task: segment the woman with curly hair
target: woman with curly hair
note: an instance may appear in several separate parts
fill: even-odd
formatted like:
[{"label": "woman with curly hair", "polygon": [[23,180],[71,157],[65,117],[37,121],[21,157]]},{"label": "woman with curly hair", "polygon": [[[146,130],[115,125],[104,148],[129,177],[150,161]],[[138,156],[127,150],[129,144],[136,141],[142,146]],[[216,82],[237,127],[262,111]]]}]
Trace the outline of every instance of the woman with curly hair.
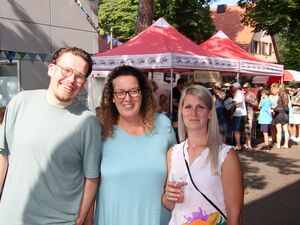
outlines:
[{"label": "woman with curly hair", "polygon": [[134,67],[128,66],[122,66],[114,69],[109,76],[107,82],[104,87],[100,109],[100,121],[102,129],[103,143],[101,150],[101,177],[99,193],[97,198],[96,211],[94,221],[94,225],[113,225],[117,224],[128,225],[152,225],[167,224],[168,219],[161,205],[161,200],[167,169],[165,159],[167,151],[176,141],[174,132],[169,119],[162,114],[156,113],[156,102],[151,85],[146,76]]},{"label": "woman with curly hair", "polygon": [[6,108],[4,107],[0,107],[0,126],[2,124],[4,117]]}]

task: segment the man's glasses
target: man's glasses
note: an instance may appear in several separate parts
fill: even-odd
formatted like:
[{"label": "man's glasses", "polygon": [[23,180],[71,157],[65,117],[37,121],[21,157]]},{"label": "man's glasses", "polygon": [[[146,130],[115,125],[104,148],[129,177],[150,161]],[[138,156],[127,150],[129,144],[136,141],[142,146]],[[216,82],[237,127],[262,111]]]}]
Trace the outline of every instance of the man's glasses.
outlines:
[{"label": "man's glasses", "polygon": [[124,99],[128,93],[131,98],[135,98],[139,96],[140,92],[140,89],[138,88],[134,88],[128,91],[122,90],[118,90],[114,92],[114,95],[119,99]]},{"label": "man's glasses", "polygon": [[75,74],[73,69],[68,67],[64,67],[57,64],[54,64],[61,68],[61,73],[64,78],[66,78],[72,76],[74,74],[74,79],[76,83],[81,84],[83,84],[86,80],[85,75],[81,74],[82,73],[78,74]]}]

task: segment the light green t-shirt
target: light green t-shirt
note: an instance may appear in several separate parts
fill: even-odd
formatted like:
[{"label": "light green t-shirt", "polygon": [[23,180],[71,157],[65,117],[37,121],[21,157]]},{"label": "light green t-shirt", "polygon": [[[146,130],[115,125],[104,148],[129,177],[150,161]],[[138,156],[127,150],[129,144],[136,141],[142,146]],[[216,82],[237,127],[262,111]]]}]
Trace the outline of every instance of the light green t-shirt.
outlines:
[{"label": "light green t-shirt", "polygon": [[4,121],[0,131],[0,153],[8,154],[9,166],[0,204],[0,225],[18,225],[67,224],[73,225],[76,219],[79,208],[83,190],[84,178],[94,178],[99,176],[99,161],[101,140],[99,123],[94,115],[78,101],[65,109],[57,108],[47,103],[44,90],[20,92],[8,105]]}]

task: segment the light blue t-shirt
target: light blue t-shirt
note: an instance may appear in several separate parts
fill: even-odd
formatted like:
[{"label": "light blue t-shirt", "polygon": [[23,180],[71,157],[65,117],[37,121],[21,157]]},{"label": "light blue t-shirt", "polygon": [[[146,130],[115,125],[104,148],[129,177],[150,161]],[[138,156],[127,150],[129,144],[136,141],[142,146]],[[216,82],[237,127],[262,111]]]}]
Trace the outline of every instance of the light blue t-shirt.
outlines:
[{"label": "light blue t-shirt", "polygon": [[272,121],[271,108],[274,104],[274,100],[273,102],[270,98],[264,98],[263,100],[262,98],[259,105],[260,109],[258,120],[258,123],[261,124],[271,124]]},{"label": "light blue t-shirt", "polygon": [[99,176],[99,163],[101,141],[99,124],[95,116],[84,106],[78,101],[64,109],[55,107],[47,103],[45,90],[20,92],[8,105],[4,122],[0,132],[0,153],[8,155],[9,164],[8,171],[0,204],[0,225],[36,225],[47,224],[74,225],[81,201],[84,183],[84,178],[94,178]]},{"label": "light blue t-shirt", "polygon": [[168,149],[176,143],[176,139],[169,118],[159,113],[156,117],[155,128],[151,133],[147,133],[139,136],[132,136],[117,126],[114,127],[114,136],[103,141],[101,168],[101,178],[99,194],[97,201],[97,206],[94,225],[164,225],[168,224],[169,215],[165,215],[166,211],[161,204],[161,197],[163,193],[165,180],[167,175],[166,154]]}]

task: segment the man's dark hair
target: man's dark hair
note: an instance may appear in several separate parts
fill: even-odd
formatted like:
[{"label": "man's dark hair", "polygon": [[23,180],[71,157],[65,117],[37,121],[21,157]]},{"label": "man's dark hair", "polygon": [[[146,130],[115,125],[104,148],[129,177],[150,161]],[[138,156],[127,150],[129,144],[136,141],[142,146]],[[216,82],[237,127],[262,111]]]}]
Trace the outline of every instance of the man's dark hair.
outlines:
[{"label": "man's dark hair", "polygon": [[184,78],[180,78],[177,80],[177,84],[185,84],[186,82],[186,80]]},{"label": "man's dark hair", "polygon": [[88,69],[86,74],[85,77],[87,78],[90,74],[92,70],[93,62],[89,53],[88,54],[85,50],[75,47],[69,47],[67,48],[61,48],[56,51],[53,56],[52,59],[51,63],[56,64],[58,59],[64,54],[69,52],[76,56],[82,57],[81,58],[85,61],[86,61],[88,65]]}]

